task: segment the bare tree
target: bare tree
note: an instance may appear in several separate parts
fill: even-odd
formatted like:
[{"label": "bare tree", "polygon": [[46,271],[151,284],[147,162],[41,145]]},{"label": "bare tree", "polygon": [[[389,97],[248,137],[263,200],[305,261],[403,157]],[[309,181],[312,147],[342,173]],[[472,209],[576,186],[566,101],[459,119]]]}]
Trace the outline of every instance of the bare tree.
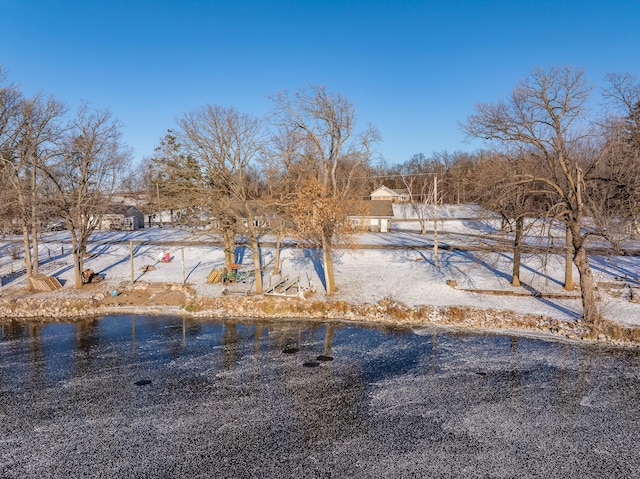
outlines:
[{"label": "bare tree", "polygon": [[[607,76],[608,83],[604,91],[604,97],[612,109],[604,122],[604,134],[607,147],[605,160],[595,175],[598,181],[598,186],[593,192],[604,209],[611,212],[606,216],[633,225],[632,234],[640,234],[640,81],[632,75],[611,74]],[[615,231],[619,225],[612,224],[610,230]]]},{"label": "bare tree", "polygon": [[282,240],[285,235],[295,231],[295,226],[287,210],[292,206],[307,173],[304,167],[302,152],[299,146],[303,143],[304,135],[300,129],[284,128],[274,134],[269,144],[263,170],[268,188],[266,192],[266,196],[273,212],[273,220],[270,226],[270,233],[276,237],[273,274],[277,275],[281,274],[281,262],[280,257]]},{"label": "bare tree", "polygon": [[23,237],[24,258],[28,289],[31,285],[30,278],[38,274],[38,234],[41,228],[41,224],[51,211],[46,211],[49,202],[43,200],[41,192],[46,178],[41,172],[56,153],[56,143],[59,139],[61,131],[60,125],[64,107],[52,98],[45,99],[39,94],[30,99],[24,98],[16,88],[11,86],[0,88],[0,162],[3,179],[9,187],[7,210],[17,214]]},{"label": "bare tree", "polygon": [[409,203],[420,225],[420,234],[425,235],[427,231],[427,227],[428,223],[432,218],[435,223],[434,207],[437,207],[438,199],[436,197],[435,184],[436,174],[430,171],[421,171],[414,168],[410,168],[410,165],[405,165],[402,170],[401,176],[404,187],[409,191]]},{"label": "bare tree", "polygon": [[358,134],[355,129],[355,109],[352,103],[342,96],[329,93],[325,87],[317,86],[300,90],[292,96],[284,92],[273,96],[278,124],[286,130],[299,130],[302,134],[298,147],[305,166],[301,170],[306,174],[301,177],[302,185],[298,190],[290,210],[299,233],[307,239],[318,241],[322,248],[322,258],[324,273],[324,285],[328,295],[336,291],[332,252],[334,236],[351,226],[348,219],[350,213],[358,210],[359,199],[354,187],[357,176],[362,176],[363,168],[370,161],[372,144],[379,140],[378,132],[372,125]]},{"label": "bare tree", "polygon": [[[17,178],[17,150],[19,143],[21,116],[21,105],[24,100],[22,94],[14,84],[4,85],[0,84],[0,168],[2,183],[2,198],[4,207],[1,212],[3,218],[12,230],[16,219],[20,218],[18,207],[19,202],[14,185]],[[5,79],[0,68],[0,82]],[[26,269],[30,271],[31,267]]]},{"label": "bare tree", "polygon": [[118,121],[114,120],[110,111],[90,111],[87,104],[78,109],[76,118],[70,122],[62,149],[62,154],[59,161],[47,168],[46,172],[53,184],[56,195],[55,200],[71,237],[74,266],[75,288],[81,288],[83,284],[82,278],[83,262],[89,238],[98,225],[112,198],[118,187],[128,174],[131,152],[121,141],[121,127]]},{"label": "bare tree", "polygon": [[517,148],[523,157],[527,156],[534,159],[536,168],[517,174],[516,183],[536,185],[534,189],[549,198],[549,215],[563,222],[570,231],[573,250],[573,261],[580,275],[580,282],[584,321],[596,332],[600,315],[596,303],[594,280],[586,249],[589,232],[584,228],[586,217],[590,212],[585,179],[598,165],[603,157],[591,148],[596,134],[587,124],[586,105],[591,90],[581,70],[565,67],[546,70],[537,68],[514,89],[510,97],[504,102],[493,104],[480,104],[476,106],[476,113],[469,117],[464,128],[469,135],[487,140],[496,147],[511,151]]},{"label": "bare tree", "polygon": [[466,203],[471,197],[470,193],[475,183],[475,177],[474,173],[478,162],[481,158],[481,152],[477,153],[455,152],[452,154],[441,154],[445,168],[442,174],[443,192],[443,197],[445,202],[454,203]]},{"label": "bare tree", "polygon": [[531,220],[543,218],[548,208],[544,195],[537,194],[535,183],[519,181],[522,175],[531,170],[530,159],[520,157],[516,158],[506,155],[492,154],[486,154],[478,163],[475,169],[475,189],[474,198],[477,203],[485,209],[500,214],[503,232],[507,234],[513,235],[513,252],[512,285],[521,287],[520,272],[525,235],[533,224]]},{"label": "bare tree", "polygon": [[258,191],[256,184],[258,177],[256,166],[265,149],[265,136],[263,122],[259,119],[237,112],[234,108],[206,105],[183,116],[179,121],[181,139],[189,155],[198,161],[203,173],[205,187],[204,191],[221,228],[225,244],[225,255],[228,263],[233,262],[233,247],[235,235],[239,231],[245,234],[253,252],[254,269],[256,278],[255,289],[257,293],[263,293],[262,276],[262,265],[259,245],[261,218],[263,212],[261,203],[255,201]]},{"label": "bare tree", "polygon": [[421,153],[415,154],[406,162],[392,167],[385,167],[384,171],[371,173],[377,177],[384,177],[386,186],[393,188],[399,188],[406,187],[406,182],[408,175],[415,175],[411,185],[413,190],[420,191],[431,188],[433,183],[433,177],[437,175],[438,179],[439,199],[442,203],[463,203],[471,199],[473,188],[475,184],[475,167],[480,158],[479,153],[456,152],[450,153],[446,151],[432,153],[429,157]]}]

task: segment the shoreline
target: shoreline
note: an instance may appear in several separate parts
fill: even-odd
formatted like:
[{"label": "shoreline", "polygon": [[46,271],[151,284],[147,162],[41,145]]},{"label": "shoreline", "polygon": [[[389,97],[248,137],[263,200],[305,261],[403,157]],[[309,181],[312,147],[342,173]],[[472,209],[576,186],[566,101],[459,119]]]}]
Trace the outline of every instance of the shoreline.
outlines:
[{"label": "shoreline", "polygon": [[185,316],[194,319],[219,319],[230,318],[253,321],[266,320],[300,320],[339,321],[371,325],[413,327],[425,326],[461,330],[534,337],[544,339],[633,348],[640,348],[640,328],[603,319],[596,335],[592,334],[581,321],[564,320],[542,315],[521,314],[510,310],[464,306],[437,307],[425,305],[407,306],[391,298],[385,298],[375,303],[355,303],[318,295],[311,295],[304,298],[278,297],[258,295],[226,296],[202,296],[187,286],[166,283],[123,289],[115,298],[108,294],[105,287],[90,287],[80,290],[60,290],[48,293],[35,293],[22,290],[4,291],[0,299],[0,323],[19,322],[53,322],[74,321],[118,314]]}]

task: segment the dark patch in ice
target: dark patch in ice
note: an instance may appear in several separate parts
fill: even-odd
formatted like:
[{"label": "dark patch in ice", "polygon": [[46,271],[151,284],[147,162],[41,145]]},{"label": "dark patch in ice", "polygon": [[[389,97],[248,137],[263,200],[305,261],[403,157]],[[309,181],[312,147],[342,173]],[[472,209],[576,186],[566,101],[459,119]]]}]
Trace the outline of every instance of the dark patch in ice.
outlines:
[{"label": "dark patch in ice", "polygon": [[307,361],[302,364],[305,367],[311,368],[319,366],[319,362],[315,361]]},{"label": "dark patch in ice", "polygon": [[147,379],[141,379],[143,380],[136,381],[134,384],[138,386],[143,386],[151,384],[152,381]]},{"label": "dark patch in ice", "polygon": [[332,356],[324,355],[319,355],[316,359],[319,361],[333,361],[334,358]]},{"label": "dark patch in ice", "polygon": [[284,355],[285,354],[293,354],[299,352],[299,349],[294,347],[288,347],[283,350]]},{"label": "dark patch in ice", "polygon": [[483,376],[485,376],[488,374],[485,372],[481,371],[477,371],[475,374]]}]

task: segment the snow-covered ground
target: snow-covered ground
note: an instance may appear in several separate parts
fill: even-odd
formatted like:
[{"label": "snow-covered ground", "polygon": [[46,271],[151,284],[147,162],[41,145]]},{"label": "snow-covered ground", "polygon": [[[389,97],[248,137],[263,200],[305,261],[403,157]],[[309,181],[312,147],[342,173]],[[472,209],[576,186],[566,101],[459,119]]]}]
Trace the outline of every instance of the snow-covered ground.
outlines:
[{"label": "snow-covered ground", "polygon": [[[495,253],[467,250],[438,250],[438,268],[434,263],[433,234],[420,235],[417,222],[400,221],[392,233],[366,233],[351,239],[360,243],[360,248],[336,248],[334,258],[336,281],[339,291],[335,298],[353,302],[375,303],[384,298],[392,298],[407,305],[468,306],[503,309],[567,319],[580,317],[580,299],[549,299],[541,297],[497,296],[470,292],[465,290],[506,290],[518,292],[535,291],[547,293],[563,293],[564,255],[524,255],[521,273],[522,288],[511,287],[512,254],[508,251]],[[213,269],[222,269],[225,264],[222,247],[210,244],[220,239],[205,232],[166,227],[153,227],[133,232],[98,231],[93,235],[89,247],[90,256],[84,266],[103,276],[109,285],[131,280],[130,240],[134,251],[134,277],[135,281],[190,283],[203,295],[221,295],[222,285],[207,284],[206,279]],[[606,318],[640,326],[640,304],[629,301],[630,293],[639,293],[640,256],[592,256],[590,260],[597,283],[611,283],[614,288],[602,290],[600,306]],[[471,246],[500,238],[499,223],[487,219],[469,220],[479,214],[471,208],[449,206],[447,213],[449,219],[438,224],[440,245]],[[67,232],[56,232],[43,235],[40,245],[41,273],[57,277],[68,288],[73,288],[73,271]],[[289,246],[284,247],[281,256],[283,273],[312,283],[321,294],[323,290],[320,251]],[[0,272],[3,288],[24,285],[20,237],[3,238],[0,243]],[[274,248],[266,244],[262,250],[262,260],[265,267],[265,285],[269,284],[274,258]],[[237,262],[251,268],[253,256],[249,248],[238,247],[236,253]],[[165,253],[169,253],[173,260],[167,264],[158,260]],[[559,229],[554,234],[554,241],[562,241],[563,232]],[[156,269],[142,273],[142,268],[149,265]],[[456,288],[447,285],[448,279],[457,282]],[[574,283],[579,280],[574,268]],[[265,236],[264,243],[274,240]]]}]

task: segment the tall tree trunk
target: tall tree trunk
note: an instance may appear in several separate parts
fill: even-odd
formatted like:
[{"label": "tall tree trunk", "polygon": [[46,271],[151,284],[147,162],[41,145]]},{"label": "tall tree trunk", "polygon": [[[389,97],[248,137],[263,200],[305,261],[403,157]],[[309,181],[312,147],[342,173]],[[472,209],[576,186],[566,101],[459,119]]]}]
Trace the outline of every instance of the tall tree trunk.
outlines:
[{"label": "tall tree trunk", "polygon": [[524,219],[523,217],[517,217],[515,223],[516,229],[515,233],[514,246],[513,269],[512,280],[512,285],[517,287],[521,286],[520,277],[521,258],[522,248],[522,239]]},{"label": "tall tree trunk", "polygon": [[[34,276],[39,274],[39,254],[38,239],[37,234],[39,229],[38,222],[38,217],[37,198],[34,197],[32,200],[31,209],[31,228],[30,226],[31,240],[32,251],[31,260],[31,265],[32,273]],[[33,187],[35,189],[35,183]]]},{"label": "tall tree trunk", "polygon": [[576,250],[574,258],[574,263],[579,271],[580,277],[579,279],[580,283],[583,311],[583,319],[586,324],[590,326],[593,334],[597,332],[599,325],[600,316],[597,308],[594,281],[592,272],[588,260],[585,249],[581,248]]},{"label": "tall tree trunk", "polygon": [[35,276],[39,274],[39,248],[36,230],[32,228],[31,241],[32,252],[31,257],[31,265],[32,275]]},{"label": "tall tree trunk", "polygon": [[333,262],[332,253],[331,235],[323,234],[322,239],[322,245],[323,265],[325,280],[325,288],[327,294],[332,294],[336,291]]},{"label": "tall tree trunk", "polygon": [[82,276],[83,260],[82,255],[80,251],[79,243],[76,236],[75,231],[70,231],[71,235],[71,239],[72,247],[71,245],[74,268],[74,274],[75,288],[80,290],[83,286]]},{"label": "tall tree trunk", "polygon": [[32,245],[32,239],[34,235],[32,229],[32,218],[30,218],[30,211],[26,195],[19,185],[21,184],[17,178],[13,185],[17,195],[20,214],[20,223],[23,235],[24,261],[26,277],[26,289],[31,291],[32,287],[31,278],[34,273],[34,263]]},{"label": "tall tree trunk", "polygon": [[82,234],[79,243],[79,253],[83,258],[87,255],[88,235],[86,234]]},{"label": "tall tree trunk", "polygon": [[227,228],[223,230],[224,255],[226,264],[233,264],[235,261],[235,235],[232,229]]},{"label": "tall tree trunk", "polygon": [[255,278],[255,291],[258,295],[263,293],[262,266],[261,263],[261,257],[259,244],[257,238],[255,234],[251,234],[251,241],[250,239],[251,248],[253,251],[253,259]]},{"label": "tall tree trunk", "polygon": [[576,232],[572,231],[574,255],[573,260],[579,273],[579,278],[583,312],[583,321],[591,328],[591,334],[595,335],[598,329],[600,317],[597,306],[594,280],[592,271],[589,265],[589,262],[584,243],[584,239]]},{"label": "tall tree trunk", "polygon": [[564,289],[570,291],[574,290],[573,279],[573,250],[574,252],[573,243],[571,230],[567,225],[566,230],[566,236],[565,259],[565,270]]},{"label": "tall tree trunk", "polygon": [[26,275],[26,289],[29,290],[32,288],[31,278],[33,274],[33,266],[31,253],[30,242],[30,236],[29,229],[27,225],[23,223],[22,229],[23,231],[24,262]]},{"label": "tall tree trunk", "polygon": [[279,275],[280,273],[280,256],[281,244],[282,234],[278,232],[277,234],[276,232],[275,254],[274,259],[274,265],[273,274],[275,275]]}]

